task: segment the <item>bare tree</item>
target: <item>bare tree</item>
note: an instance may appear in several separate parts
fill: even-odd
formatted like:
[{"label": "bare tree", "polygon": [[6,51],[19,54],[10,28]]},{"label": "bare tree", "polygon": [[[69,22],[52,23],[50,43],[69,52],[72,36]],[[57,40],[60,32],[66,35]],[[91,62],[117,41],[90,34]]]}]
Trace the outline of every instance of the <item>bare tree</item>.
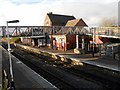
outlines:
[{"label": "bare tree", "polygon": [[108,18],[106,17],[102,19],[100,25],[102,27],[110,27],[117,26],[117,18],[116,17],[112,17]]}]

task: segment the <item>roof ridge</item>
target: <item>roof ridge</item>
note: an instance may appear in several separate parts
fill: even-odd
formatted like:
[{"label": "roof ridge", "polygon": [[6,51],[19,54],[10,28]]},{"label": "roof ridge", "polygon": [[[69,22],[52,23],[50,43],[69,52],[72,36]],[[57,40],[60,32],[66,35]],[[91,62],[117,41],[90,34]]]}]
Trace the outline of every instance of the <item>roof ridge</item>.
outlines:
[{"label": "roof ridge", "polygon": [[69,20],[66,24],[66,26],[78,26],[79,24],[80,22],[82,26],[83,23],[83,26],[88,26],[84,21],[82,18],[78,18],[78,19]]},{"label": "roof ridge", "polygon": [[67,15],[59,14],[47,13],[47,15],[51,15],[62,16],[66,16],[69,17],[67,16],[71,17],[75,17],[72,15]]}]

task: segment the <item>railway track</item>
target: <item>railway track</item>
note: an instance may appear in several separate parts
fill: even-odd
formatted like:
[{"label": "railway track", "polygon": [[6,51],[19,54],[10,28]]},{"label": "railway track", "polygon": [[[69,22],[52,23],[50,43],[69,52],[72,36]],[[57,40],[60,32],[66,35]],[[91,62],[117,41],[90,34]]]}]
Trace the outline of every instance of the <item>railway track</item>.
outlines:
[{"label": "railway track", "polygon": [[39,64],[36,62],[32,62],[29,60],[27,59],[29,58],[24,58],[23,54],[19,53],[15,53],[12,55],[14,55],[18,58],[24,63],[39,74],[53,84],[57,87],[60,88],[74,89],[77,89],[71,85],[67,83],[63,80],[62,80],[58,77],[56,77],[58,76],[52,73],[51,72],[51,71],[45,69],[44,67],[45,67],[43,63],[39,63]]},{"label": "railway track", "polygon": [[[74,68],[76,67],[71,67],[69,63],[64,62],[57,60],[57,61],[54,59],[47,57],[42,56],[44,55],[40,55],[27,51],[26,52],[28,53],[36,56],[40,58],[43,58],[41,59],[45,61],[43,62],[48,62],[46,63],[51,64],[56,66],[61,69],[74,75],[80,77],[85,78],[85,79],[93,82],[96,83],[103,85],[103,87],[107,88],[105,90],[109,88],[110,89],[119,89],[120,81],[119,82],[120,78],[120,74],[119,74],[116,72],[112,72],[108,70],[104,69],[94,66],[95,68],[97,70],[92,71],[94,70],[89,68],[94,67],[90,65],[87,65],[87,68],[83,66],[84,67],[80,67]],[[116,74],[118,75],[115,75]]]},{"label": "railway track", "polygon": [[[14,49],[14,52],[12,54],[16,56],[18,58],[24,63],[30,67],[32,69],[45,78],[50,82],[56,86],[57,87],[61,89],[71,89],[73,90],[78,89],[77,81],[73,86],[73,83],[69,82],[63,78],[58,73],[59,70],[62,70],[80,78],[85,78],[83,79],[88,80],[98,84],[99,86],[100,84],[101,89],[100,87],[99,90],[103,89],[102,90],[104,89],[105,90],[109,88],[110,90],[110,87],[113,90],[114,88],[118,88],[118,86],[113,84],[114,83],[104,80],[103,79],[103,78],[98,77],[92,74],[85,72],[84,71],[72,68],[68,68],[64,67],[64,63],[60,62],[59,61],[59,65],[57,62],[53,62],[55,61],[51,59],[53,58],[45,57],[42,55],[37,55],[27,51],[22,50],[20,51],[16,51],[19,49]],[[41,59],[42,62],[41,63],[39,59],[39,61],[40,62],[36,61],[38,58]],[[34,58],[34,60],[31,60],[31,58]],[[96,89],[97,88],[92,88],[96,90],[99,88]],[[11,47],[15,48],[14,46]],[[57,67],[57,69],[54,69],[55,68]],[[5,45],[4,47],[6,47]],[[111,87],[112,84],[112,88]],[[45,64],[46,63],[48,64]],[[54,65],[54,68],[53,67]]]},{"label": "railway track", "polygon": [[[32,58],[36,59],[35,58],[28,54],[23,51],[16,52],[18,51],[14,50],[15,51],[11,53],[25,64],[36,72],[50,82],[57,87],[61,89],[65,89],[76,90],[77,88],[69,84],[63,80],[59,78],[56,74],[51,73],[50,70],[46,70],[45,68],[45,64],[41,62],[41,63],[38,64],[38,62],[34,62],[30,59]],[[7,46],[5,45],[4,44],[4,48],[7,49]],[[13,46],[12,44],[12,48],[16,48]]]}]

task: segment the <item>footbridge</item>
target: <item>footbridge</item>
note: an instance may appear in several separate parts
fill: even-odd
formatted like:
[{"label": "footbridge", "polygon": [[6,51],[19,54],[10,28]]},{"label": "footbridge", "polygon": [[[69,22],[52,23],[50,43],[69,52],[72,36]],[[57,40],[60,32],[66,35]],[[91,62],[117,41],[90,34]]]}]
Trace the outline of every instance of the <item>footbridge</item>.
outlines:
[{"label": "footbridge", "polygon": [[[40,36],[44,37],[46,34],[51,35],[57,35],[72,34],[91,35],[97,35],[101,37],[114,38],[119,38],[120,40],[120,27],[91,27],[93,28],[85,27],[78,27],[80,26],[73,27],[57,26],[9,26],[8,29],[9,29],[9,33],[10,37],[34,37],[32,38],[37,37],[42,37]],[[6,26],[0,26],[0,34],[2,37],[6,37],[7,33]]]}]

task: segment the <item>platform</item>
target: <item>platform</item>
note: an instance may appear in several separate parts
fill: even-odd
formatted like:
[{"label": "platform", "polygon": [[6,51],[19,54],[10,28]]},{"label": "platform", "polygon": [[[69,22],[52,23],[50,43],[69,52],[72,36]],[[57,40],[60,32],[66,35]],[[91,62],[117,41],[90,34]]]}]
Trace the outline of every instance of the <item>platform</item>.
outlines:
[{"label": "platform", "polygon": [[120,72],[120,61],[113,59],[112,59],[108,57],[107,58],[105,57],[101,58],[96,59],[98,60],[85,60],[87,61],[84,60],[80,61],[86,64],[88,64],[102,68],[108,69],[113,71]]},{"label": "platform", "polygon": [[[44,90],[48,89],[57,90],[59,89],[53,85],[45,79],[32,70],[23,63],[16,58],[17,57],[12,56],[13,68],[14,79],[15,83],[15,87],[18,89],[33,89],[31,90],[37,89]],[[2,55],[3,69],[5,69],[7,73],[8,77],[10,77],[9,74],[9,64],[8,55],[7,51],[0,46],[0,51],[2,48]]]},{"label": "platform", "polygon": [[2,50],[0,48],[0,90],[2,89]]}]

